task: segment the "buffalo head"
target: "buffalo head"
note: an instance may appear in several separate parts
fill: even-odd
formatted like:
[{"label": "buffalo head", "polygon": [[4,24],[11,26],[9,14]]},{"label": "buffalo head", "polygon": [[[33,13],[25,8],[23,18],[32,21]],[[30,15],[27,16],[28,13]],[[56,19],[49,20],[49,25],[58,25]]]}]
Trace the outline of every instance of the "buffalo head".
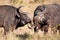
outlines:
[{"label": "buffalo head", "polygon": [[20,11],[18,10],[22,7],[19,7],[17,11],[18,11],[19,14],[17,15],[19,19],[19,21],[17,25],[17,27],[23,26],[31,22],[31,20],[28,16],[27,14],[29,13],[25,12],[24,12],[20,10]]},{"label": "buffalo head", "polygon": [[43,28],[44,25],[47,25],[47,20],[45,16],[46,10],[45,6],[44,5],[42,6],[38,6],[34,12],[33,21],[33,25],[34,31],[36,31],[41,28]]},{"label": "buffalo head", "polygon": [[20,21],[20,25],[24,25],[31,22],[31,21],[27,14],[26,15],[24,11],[22,14],[21,12],[21,15],[20,19],[21,17]]}]

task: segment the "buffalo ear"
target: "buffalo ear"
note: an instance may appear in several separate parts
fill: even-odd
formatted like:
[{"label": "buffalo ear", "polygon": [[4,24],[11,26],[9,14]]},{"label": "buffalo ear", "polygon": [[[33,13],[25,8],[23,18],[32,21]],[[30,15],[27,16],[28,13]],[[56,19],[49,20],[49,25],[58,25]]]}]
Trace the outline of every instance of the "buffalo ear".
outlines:
[{"label": "buffalo ear", "polygon": [[17,14],[16,17],[20,18],[20,16],[21,15]]},{"label": "buffalo ear", "polygon": [[36,9],[41,11],[42,13],[45,9],[45,5],[41,5],[43,6],[38,6]]}]

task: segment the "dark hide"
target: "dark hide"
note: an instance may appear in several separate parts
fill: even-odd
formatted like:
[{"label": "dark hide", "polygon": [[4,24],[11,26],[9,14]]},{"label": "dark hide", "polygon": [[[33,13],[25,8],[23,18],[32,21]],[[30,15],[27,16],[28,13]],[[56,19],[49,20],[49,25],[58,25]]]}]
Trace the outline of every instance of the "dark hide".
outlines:
[{"label": "dark hide", "polygon": [[[22,26],[25,25],[26,23],[25,24],[20,21],[23,20],[23,22],[27,22],[28,23],[27,20],[29,20],[30,21],[30,19],[27,19],[29,17],[26,14],[25,15],[23,13],[19,12],[20,7],[19,8],[13,7],[13,6],[9,6],[9,5],[2,5],[2,6],[0,6],[0,26],[2,26],[4,28],[4,34],[6,34],[8,31],[13,31],[15,28],[21,26],[21,23],[22,23]],[[20,24],[17,24],[20,23]],[[16,25],[19,25],[19,26]],[[23,16],[24,16],[24,17]],[[25,17],[26,16],[26,17]]]},{"label": "dark hide", "polygon": [[[34,18],[33,18],[33,21],[35,25],[37,25],[37,23],[42,26],[39,27],[41,29],[43,28],[43,30],[46,24],[47,24],[47,27],[46,27],[48,31],[48,27],[51,27],[51,29],[52,29],[53,33],[56,33],[57,29],[58,26],[56,26],[60,24],[60,5],[57,4],[48,4],[48,5],[42,5],[42,6],[38,6],[34,12]],[[37,18],[35,17],[38,16]],[[40,16],[38,16],[39,14]],[[42,18],[41,15],[42,15]],[[37,20],[34,19],[37,19]],[[43,26],[42,23],[43,23]],[[38,20],[40,20],[38,21]],[[47,23],[45,24],[45,23]],[[37,30],[35,29],[37,31]],[[39,13],[40,12],[40,13]],[[42,14],[43,14],[43,15]],[[44,18],[43,18],[44,17]],[[36,21],[37,21],[37,22]],[[36,23],[35,22],[36,22]],[[60,29],[59,29],[60,30]],[[44,31],[45,31],[45,30]]]}]

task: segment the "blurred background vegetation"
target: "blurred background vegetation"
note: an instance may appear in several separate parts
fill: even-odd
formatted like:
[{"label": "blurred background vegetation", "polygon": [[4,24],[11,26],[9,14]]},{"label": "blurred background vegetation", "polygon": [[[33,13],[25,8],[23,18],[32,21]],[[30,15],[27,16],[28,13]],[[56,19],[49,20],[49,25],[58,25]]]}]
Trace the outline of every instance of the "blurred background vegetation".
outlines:
[{"label": "blurred background vegetation", "polygon": [[60,0],[0,0],[0,6],[1,4],[5,4],[8,5],[6,4],[15,5],[21,5],[28,4],[33,3],[31,4],[36,3],[45,4],[56,3],[60,3]]}]

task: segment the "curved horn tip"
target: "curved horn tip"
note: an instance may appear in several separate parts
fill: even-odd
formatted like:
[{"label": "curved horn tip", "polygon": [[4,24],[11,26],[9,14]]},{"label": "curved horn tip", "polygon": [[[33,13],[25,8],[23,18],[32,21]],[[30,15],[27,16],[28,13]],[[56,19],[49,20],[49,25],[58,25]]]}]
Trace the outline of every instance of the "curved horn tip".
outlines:
[{"label": "curved horn tip", "polygon": [[19,9],[22,7],[25,7],[23,6],[19,6],[18,10]]}]

